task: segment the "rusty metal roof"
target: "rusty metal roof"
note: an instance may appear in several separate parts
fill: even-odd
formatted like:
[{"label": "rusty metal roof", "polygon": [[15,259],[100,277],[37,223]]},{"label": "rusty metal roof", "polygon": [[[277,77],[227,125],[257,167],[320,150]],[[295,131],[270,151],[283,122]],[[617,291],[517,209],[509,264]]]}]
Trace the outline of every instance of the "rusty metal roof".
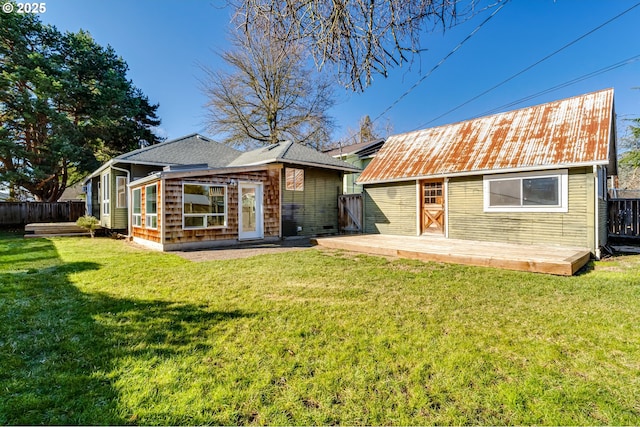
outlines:
[{"label": "rusty metal roof", "polygon": [[358,178],[359,183],[386,182],[419,178],[535,168],[566,167],[574,165],[605,164],[609,162],[610,145],[613,139],[613,88],[575,97],[453,124],[390,136],[382,148]]}]

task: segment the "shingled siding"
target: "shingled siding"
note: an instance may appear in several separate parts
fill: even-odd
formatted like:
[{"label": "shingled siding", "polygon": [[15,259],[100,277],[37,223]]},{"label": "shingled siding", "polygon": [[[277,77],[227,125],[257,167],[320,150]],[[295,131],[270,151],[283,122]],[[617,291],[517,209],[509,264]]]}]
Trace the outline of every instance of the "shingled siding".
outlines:
[{"label": "shingled siding", "polygon": [[[259,171],[227,174],[220,176],[209,176],[169,179],[165,180],[165,226],[163,230],[165,238],[164,244],[168,250],[178,248],[182,245],[197,243],[202,244],[238,240],[238,182],[254,182],[263,184],[263,208],[264,220],[263,229],[265,238],[278,238],[280,233],[279,200],[279,177],[280,167]],[[183,229],[182,184],[187,182],[210,183],[226,185],[227,191],[227,227],[221,228],[187,230]]]},{"label": "shingled siding", "polygon": [[548,244],[585,247],[595,250],[594,221],[594,178],[591,168],[569,169],[568,184],[569,199],[567,213],[494,212],[488,213],[483,212],[483,176],[451,178],[448,187],[448,238],[528,244]]},{"label": "shingled siding", "polygon": [[[338,171],[314,168],[304,168],[304,189],[300,191],[286,190],[285,172],[287,165],[282,171],[282,196],[283,236],[290,236],[300,235],[307,236],[338,233],[338,196],[342,194],[342,173]],[[298,165],[292,167],[302,169]]]},{"label": "shingled siding", "polygon": [[415,236],[417,231],[416,205],[417,201],[415,180],[410,182],[372,185],[367,185],[364,190],[364,233],[379,234],[408,235]]},{"label": "shingled siding", "polygon": [[[141,188],[141,219],[142,227],[132,226],[132,237],[142,239],[157,244],[161,244],[161,231],[163,224],[163,217],[164,207],[162,201],[162,188],[163,182],[159,180],[154,180],[156,181],[146,183],[136,188]],[[154,184],[157,184],[157,229],[148,228],[146,222],[145,214],[146,206],[146,187]]]}]

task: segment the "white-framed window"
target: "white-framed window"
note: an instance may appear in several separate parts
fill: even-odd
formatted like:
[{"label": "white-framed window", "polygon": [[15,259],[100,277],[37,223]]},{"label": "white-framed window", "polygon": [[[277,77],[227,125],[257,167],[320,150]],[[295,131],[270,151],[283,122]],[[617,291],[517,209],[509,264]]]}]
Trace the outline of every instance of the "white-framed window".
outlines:
[{"label": "white-framed window", "polygon": [[116,176],[116,208],[127,208],[127,203],[126,190],[127,180],[125,176]]},{"label": "white-framed window", "polygon": [[295,168],[285,168],[285,189],[292,191],[304,191],[304,170]]},{"label": "white-framed window", "polygon": [[141,203],[142,202],[141,197],[141,188],[137,188],[132,191],[132,225],[136,227],[142,227]]},{"label": "white-framed window", "polygon": [[157,229],[157,184],[153,184],[145,187],[145,228]]},{"label": "white-framed window", "polygon": [[524,173],[513,173],[501,175],[483,176],[484,212],[568,212],[568,170],[557,170],[555,171],[547,171]]},{"label": "white-framed window", "polygon": [[185,182],[183,185],[183,228],[188,229],[211,228],[223,228],[227,226],[227,187],[224,185],[205,183],[199,183]]},{"label": "white-framed window", "polygon": [[110,175],[111,174],[107,173],[102,176],[102,212],[105,216],[110,214]]}]

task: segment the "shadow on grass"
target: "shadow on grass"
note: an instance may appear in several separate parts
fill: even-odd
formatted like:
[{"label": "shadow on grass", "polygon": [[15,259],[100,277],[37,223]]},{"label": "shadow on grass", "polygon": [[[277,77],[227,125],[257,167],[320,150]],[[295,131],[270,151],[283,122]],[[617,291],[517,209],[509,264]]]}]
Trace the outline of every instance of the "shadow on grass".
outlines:
[{"label": "shadow on grass", "polygon": [[[0,268],[0,391],[0,425],[31,425],[126,424],[130,417],[120,405],[113,372],[120,358],[141,357],[151,354],[160,357],[181,353],[201,347],[201,334],[215,324],[246,316],[240,312],[210,312],[196,305],[174,304],[163,301],[141,301],[114,298],[105,294],[86,294],[79,291],[72,281],[71,275],[101,268],[99,264],[88,262],[62,263],[51,242],[38,239],[37,249],[49,259],[49,255],[57,257],[56,264],[33,262],[27,271],[7,271],[8,266]],[[17,253],[15,248],[7,248],[7,241],[0,243],[0,254]],[[25,259],[16,261],[29,266],[31,252],[23,252]]]}]

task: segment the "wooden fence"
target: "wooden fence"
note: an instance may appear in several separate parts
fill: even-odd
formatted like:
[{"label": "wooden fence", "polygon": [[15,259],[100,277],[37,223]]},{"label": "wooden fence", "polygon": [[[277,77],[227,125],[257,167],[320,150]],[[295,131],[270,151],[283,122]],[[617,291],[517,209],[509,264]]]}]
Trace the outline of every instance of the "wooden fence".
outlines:
[{"label": "wooden fence", "polygon": [[84,201],[69,201],[65,202],[55,202],[51,203],[41,202],[0,202],[0,226],[10,226],[25,225],[31,223],[58,222],[73,222],[85,214],[85,205]]},{"label": "wooden fence", "polygon": [[363,232],[362,223],[362,210],[363,202],[361,194],[350,194],[346,195],[340,195],[338,200],[339,222],[339,231],[342,233],[359,233]]},{"label": "wooden fence", "polygon": [[619,199],[609,199],[608,204],[609,215],[608,226],[608,231],[610,236],[633,238],[640,238],[640,199]]}]

